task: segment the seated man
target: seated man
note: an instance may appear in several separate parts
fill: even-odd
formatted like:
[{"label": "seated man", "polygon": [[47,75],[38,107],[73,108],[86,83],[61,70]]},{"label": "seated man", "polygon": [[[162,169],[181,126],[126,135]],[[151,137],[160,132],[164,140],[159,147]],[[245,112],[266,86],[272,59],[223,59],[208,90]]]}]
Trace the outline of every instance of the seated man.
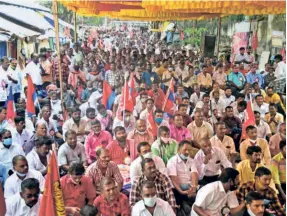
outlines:
[{"label": "seated man", "polygon": [[148,215],[159,216],[175,216],[175,214],[172,208],[169,203],[156,196],[156,188],[155,184],[151,181],[146,181],[142,183],[141,194],[142,200],[138,201],[132,209],[132,216],[144,216]]},{"label": "seated man", "polygon": [[13,165],[13,169],[15,172],[7,178],[4,188],[4,197],[7,198],[11,196],[20,192],[21,190],[21,183],[26,179],[30,178],[34,178],[38,180],[40,184],[40,188],[42,192],[44,186],[44,182],[45,180],[41,173],[35,170],[29,169],[27,160],[24,156],[20,155],[14,157],[12,161]]},{"label": "seated man", "polygon": [[281,141],[280,142],[280,153],[279,153],[272,158],[270,169],[272,174],[272,177],[276,186],[276,187],[278,190],[281,198],[284,202],[285,204],[286,198],[286,142],[287,141],[283,140]]},{"label": "seated man", "polygon": [[261,158],[262,156],[262,162],[267,165],[270,165],[271,159],[270,152],[267,141],[264,139],[257,138],[257,128],[254,126],[251,125],[246,128],[246,133],[248,138],[241,143],[240,146],[240,154],[241,160],[244,160],[248,158],[246,151],[249,146],[260,146],[262,153]]},{"label": "seated man", "polygon": [[190,152],[192,148],[192,143],[187,140],[183,140],[179,143],[178,150],[178,154],[174,156],[168,161],[167,165],[168,173],[174,187],[174,194],[178,205],[182,205],[183,201],[187,202],[189,204],[193,203],[197,188],[198,184],[198,179],[197,168],[195,163],[193,159],[189,157]]},{"label": "seated man", "polygon": [[139,156],[131,163],[130,170],[130,174],[131,182],[133,182],[139,178],[142,174],[141,163],[144,158],[149,158],[153,159],[156,165],[157,170],[164,174],[167,174],[167,171],[165,165],[163,161],[160,157],[157,156],[152,154],[151,150],[151,146],[146,142],[140,142],[137,147],[137,152],[138,150]]},{"label": "seated man", "polygon": [[116,182],[119,189],[119,191],[121,191],[123,184],[123,179],[120,172],[118,167],[114,162],[110,160],[110,155],[109,150],[103,148],[99,148],[96,152],[97,159],[96,162],[92,163],[86,170],[86,176],[90,177],[96,190],[97,194],[101,194],[100,187],[100,183],[102,179],[102,178],[106,177],[113,178],[115,182]]},{"label": "seated man", "polygon": [[269,185],[272,178],[271,173],[271,171],[265,167],[259,167],[255,172],[255,181],[249,182],[247,182],[241,185],[238,189],[236,193],[238,201],[242,204],[245,204],[245,198],[249,192],[256,191],[263,195],[264,199],[268,202],[269,202],[270,210],[272,210],[276,212],[275,216],[281,216],[286,215],[286,214],[282,206],[276,193],[273,189],[271,189]]},{"label": "seated man", "polygon": [[206,185],[199,190],[197,194],[195,202],[192,208],[191,216],[218,216],[223,214],[221,213],[228,209],[232,215],[235,215],[244,209],[246,203],[242,203],[239,205],[238,201],[234,192],[239,184],[238,171],[232,168],[226,168],[219,177],[219,181],[214,182]]},{"label": "seated man", "polygon": [[52,143],[53,141],[47,136],[42,136],[44,137],[40,137],[34,142],[36,143],[36,147],[30,152],[27,155],[27,159],[29,166],[30,169],[33,169],[39,171],[44,177],[47,173],[47,168],[51,154],[50,150],[52,149]]},{"label": "seated man", "polygon": [[265,114],[264,119],[267,123],[269,126],[272,133],[273,134],[274,134],[278,131],[277,130],[278,125],[284,122],[284,116],[281,114],[277,112],[277,108],[275,104],[271,103],[269,105],[269,112]]},{"label": "seated man", "polygon": [[164,126],[160,126],[158,130],[158,139],[152,144],[151,149],[153,154],[160,157],[164,161],[165,165],[169,159],[173,156],[177,154],[177,148],[178,144],[177,143],[174,139],[170,138],[170,131],[168,127]]},{"label": "seated man", "polygon": [[85,205],[80,211],[80,216],[97,216],[98,212],[96,208],[92,205]]},{"label": "seated man", "polygon": [[101,195],[96,198],[94,202],[94,206],[97,208],[98,212],[101,216],[109,216],[116,215],[127,216],[131,216],[131,209],[129,204],[128,199],[125,195],[119,192],[118,187],[115,182],[112,178],[106,178],[106,177],[101,180],[100,184],[101,188]]},{"label": "seated man", "polygon": [[269,216],[269,214],[265,212],[265,209],[264,198],[260,193],[251,191],[247,194],[245,198],[246,208],[247,208],[244,213],[243,216],[258,216],[256,215],[265,216]]},{"label": "seated man", "polygon": [[139,179],[134,182],[133,182],[131,191],[130,196],[130,205],[133,207],[137,202],[141,200],[141,191],[143,183],[147,180],[151,181],[155,184],[156,188],[156,196],[166,201],[170,204],[172,208],[176,209],[176,203],[174,195],[172,190],[172,186],[167,176],[161,173],[156,169],[155,162],[150,158],[144,158],[142,162],[142,170],[143,174],[141,175]]},{"label": "seated man", "polygon": [[139,119],[136,122],[136,128],[128,134],[127,138],[134,141],[134,145],[137,146],[141,142],[147,142],[151,145],[154,141],[154,138],[151,132],[147,130],[147,125],[145,120]]},{"label": "seated man", "polygon": [[280,153],[280,143],[283,139],[285,142],[286,138],[286,123],[281,123],[278,127],[279,129],[277,133],[270,138],[269,145],[270,152],[272,157],[279,153]]},{"label": "seated man", "polygon": [[100,121],[96,119],[90,122],[91,126],[91,131],[89,135],[87,137],[85,141],[85,146],[84,144],[87,160],[88,160],[88,164],[90,164],[96,161],[96,150],[99,148],[106,148],[107,145],[111,142],[112,138],[111,134],[108,131],[102,130]]},{"label": "seated man", "polygon": [[112,129],[115,130],[115,128],[119,126],[124,127],[127,133],[128,133],[135,129],[135,119],[130,111],[126,110],[121,112],[122,117],[120,120],[117,116],[114,118],[113,125]]},{"label": "seated man", "polygon": [[227,158],[224,153],[220,148],[211,146],[211,143],[208,138],[204,138],[199,141],[200,147],[201,145],[201,150],[199,150],[195,156],[194,160],[196,164],[199,178],[201,180],[200,184],[203,185],[213,182],[218,180],[218,176],[220,175],[221,171],[221,165],[225,168],[232,167],[231,163]]},{"label": "seated man", "polygon": [[21,190],[15,194],[8,197],[7,196],[6,203],[6,216],[18,216],[22,215],[33,216],[38,216],[39,214],[40,204],[42,196],[41,194],[40,196],[40,184],[38,180],[34,178],[27,178],[21,182]]},{"label": "seated man", "polygon": [[266,122],[261,119],[260,114],[258,111],[254,111],[255,121],[255,126],[257,129],[257,134],[258,138],[264,139],[268,138],[268,140],[270,139],[271,135],[271,131],[269,126]]},{"label": "seated man", "polygon": [[173,124],[170,124],[170,130],[171,138],[175,139],[178,143],[179,142],[184,139],[191,140],[191,135],[189,131],[184,125],[183,116],[179,113],[178,113],[174,115],[173,120]]},{"label": "seated man", "polygon": [[68,214],[76,215],[79,214],[81,208],[82,208],[87,204],[92,205],[96,196],[96,191],[92,183],[91,178],[88,177],[83,175],[85,171],[85,170],[84,166],[80,163],[72,163],[69,167],[68,174],[61,178],[60,180],[63,196],[66,212]]},{"label": "seated man", "polygon": [[79,162],[83,164],[85,166],[87,166],[87,162],[85,152],[84,146],[81,144],[77,143],[77,137],[76,132],[72,130],[68,130],[65,134],[65,137],[66,143],[60,146],[58,153],[58,162],[61,169],[65,172],[67,172],[72,162]]}]

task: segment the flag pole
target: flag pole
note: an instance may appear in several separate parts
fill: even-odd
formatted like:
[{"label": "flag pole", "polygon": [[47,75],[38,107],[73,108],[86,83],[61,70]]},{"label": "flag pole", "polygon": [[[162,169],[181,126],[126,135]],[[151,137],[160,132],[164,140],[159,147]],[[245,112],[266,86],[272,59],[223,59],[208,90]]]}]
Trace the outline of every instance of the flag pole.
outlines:
[{"label": "flag pole", "polygon": [[165,107],[169,96],[170,90],[172,84],[173,78],[171,80],[166,94],[167,96],[165,99],[162,109],[163,111]]}]

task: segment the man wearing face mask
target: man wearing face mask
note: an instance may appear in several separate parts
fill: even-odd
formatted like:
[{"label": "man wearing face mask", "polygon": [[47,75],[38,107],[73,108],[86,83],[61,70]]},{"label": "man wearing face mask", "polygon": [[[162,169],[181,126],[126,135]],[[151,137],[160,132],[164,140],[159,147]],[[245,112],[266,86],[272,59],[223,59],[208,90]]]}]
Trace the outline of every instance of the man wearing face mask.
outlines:
[{"label": "man wearing face mask", "polygon": [[124,127],[124,128],[126,131],[128,133],[134,130],[135,128],[135,119],[131,112],[127,110],[123,111],[122,112],[122,119],[120,119],[117,117],[114,118],[113,125],[113,130],[117,127],[119,126]]},{"label": "man wearing face mask", "polygon": [[7,208],[6,215],[9,216],[16,216],[23,215],[36,216],[39,214],[40,204],[42,196],[41,194],[40,196],[40,185],[38,180],[34,178],[29,178],[24,180],[21,184],[21,191],[15,195],[11,196],[6,199],[6,210]]},{"label": "man wearing face mask", "polygon": [[144,91],[142,92],[141,92],[139,96],[140,98],[141,99],[136,101],[136,105],[134,107],[133,115],[137,118],[138,118],[141,112],[146,109],[146,101],[148,98],[148,96],[146,92]]},{"label": "man wearing face mask", "polygon": [[[151,132],[147,130],[147,126],[146,121],[140,119],[136,121],[136,128],[128,134],[127,138],[134,141],[134,145],[136,146],[141,142],[147,142],[151,144],[155,141],[154,140],[153,136]],[[137,153],[138,152],[134,152],[135,155],[137,155]],[[136,151],[136,147],[135,150]]]},{"label": "man wearing face mask", "polygon": [[182,205],[183,201],[190,205],[194,202],[194,198],[195,198],[198,185],[198,177],[196,164],[192,158],[190,158],[190,152],[192,149],[192,143],[187,140],[182,140],[178,146],[178,154],[174,156],[169,160],[167,164],[168,174],[171,180],[174,187],[174,194],[178,205]]},{"label": "man wearing face mask", "polygon": [[63,119],[62,112],[61,99],[60,101],[57,97],[57,92],[53,91],[50,91],[49,93],[51,109],[52,113],[51,111],[51,116],[53,117],[55,116],[60,119]]},{"label": "man wearing face mask", "polygon": [[[220,176],[218,181],[208,184],[200,189],[197,194],[195,202],[192,208],[191,216],[218,216],[225,215],[228,213],[235,215],[240,212],[246,207],[244,202],[239,205],[236,196],[234,192],[237,188],[239,184],[239,175],[238,171],[232,168],[225,168]],[[225,211],[229,211],[226,214]]]},{"label": "man wearing face mask", "polygon": [[255,181],[246,182],[239,187],[236,193],[237,198],[239,202],[240,203],[245,205],[245,198],[249,192],[254,192],[254,191],[259,193],[264,197],[266,205],[267,204],[269,204],[269,210],[274,211],[274,215],[279,216],[287,215],[286,214],[283,207],[280,202],[278,196],[274,190],[269,186],[272,178],[271,172],[268,168],[264,167],[259,167],[255,172]]},{"label": "man wearing face mask", "polygon": [[71,214],[74,216],[79,216],[80,209],[84,207],[86,204],[91,205],[92,205],[94,200],[96,196],[96,191],[92,183],[92,181],[90,177],[84,175],[85,171],[85,170],[84,166],[80,163],[72,163],[70,167],[69,166],[68,174],[60,179],[61,186],[63,194],[63,197],[65,205],[65,209],[67,214]]},{"label": "man wearing face mask", "polygon": [[168,121],[163,119],[163,115],[164,115],[162,110],[160,109],[156,109],[154,112],[154,120],[157,127],[158,129],[161,126],[165,126],[169,128],[169,123]]},{"label": "man wearing face mask", "polygon": [[95,90],[93,87],[93,83],[90,81],[88,81],[87,84],[87,88],[82,92],[81,97],[81,102],[83,103],[87,102],[91,95]]},{"label": "man wearing face mask", "polygon": [[160,126],[158,130],[158,139],[152,144],[151,149],[153,154],[162,158],[165,164],[167,164],[168,160],[172,157],[177,154],[177,151],[178,145],[177,141],[171,138],[170,135],[170,130],[168,127],[164,126]]},{"label": "man wearing face mask", "polygon": [[102,130],[106,130],[111,132],[112,130],[113,121],[112,112],[111,110],[107,110],[103,104],[100,104],[97,106],[98,114],[96,118],[97,119],[99,120],[101,124]]},{"label": "man wearing face mask", "polygon": [[163,174],[167,175],[167,170],[163,161],[160,157],[157,156],[152,154],[151,149],[151,148],[148,142],[141,142],[137,145],[137,149],[139,156],[131,163],[130,170],[130,174],[131,182],[133,182],[139,178],[142,174],[141,163],[142,162],[144,158],[151,158],[154,160],[157,170],[158,170]]},{"label": "man wearing face mask", "polygon": [[45,178],[44,180],[44,178],[40,172],[29,168],[27,160],[23,155],[17,155],[12,159],[13,169],[14,173],[11,175],[9,177],[6,181],[5,184],[4,196],[6,199],[11,196],[20,192],[21,192],[21,184],[25,179],[34,178],[38,180],[40,184],[40,188],[42,192],[43,191]]},{"label": "man wearing face mask", "polygon": [[0,148],[0,162],[2,162],[5,166],[7,170],[7,171],[12,170],[13,167],[12,162],[13,157],[17,155],[25,155],[20,145],[14,142],[13,144],[11,134],[9,130],[7,130],[5,129],[0,132],[1,139]]},{"label": "man wearing face mask", "polygon": [[104,130],[102,130],[101,125],[101,123],[96,119],[92,121],[91,122],[91,131],[89,135],[87,137],[85,141],[85,146],[84,144],[87,160],[88,160],[88,164],[90,164],[96,161],[96,152],[95,150],[99,148],[104,148],[112,141],[112,137],[110,133],[108,131]]},{"label": "man wearing face mask", "polygon": [[41,90],[42,88],[43,83],[41,74],[41,70],[38,63],[39,63],[39,58],[37,54],[33,53],[31,55],[31,61],[29,62],[24,70],[24,74],[28,74],[30,75],[33,82],[37,87],[38,90]]},{"label": "man wearing face mask", "polygon": [[142,186],[141,192],[142,200],[138,201],[132,209],[132,216],[147,216],[151,215],[156,216],[175,216],[175,214],[172,208],[169,203],[156,196],[156,188],[153,182],[151,181],[145,181]]},{"label": "man wearing face mask", "polygon": [[152,98],[148,98],[146,101],[146,109],[143,110],[140,114],[140,119],[145,120],[146,120],[149,113],[155,111],[156,107],[155,109],[154,102],[154,100]]}]

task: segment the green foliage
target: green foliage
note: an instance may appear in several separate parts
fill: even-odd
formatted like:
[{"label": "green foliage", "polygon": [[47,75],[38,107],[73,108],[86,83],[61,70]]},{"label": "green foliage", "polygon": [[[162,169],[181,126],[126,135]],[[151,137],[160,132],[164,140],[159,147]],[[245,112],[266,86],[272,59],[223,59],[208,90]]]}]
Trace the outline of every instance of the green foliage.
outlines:
[{"label": "green foliage", "polygon": [[207,31],[207,28],[187,28],[183,31],[189,36],[184,40],[185,45],[190,44],[194,46],[200,46],[201,42],[201,40],[203,33]]}]

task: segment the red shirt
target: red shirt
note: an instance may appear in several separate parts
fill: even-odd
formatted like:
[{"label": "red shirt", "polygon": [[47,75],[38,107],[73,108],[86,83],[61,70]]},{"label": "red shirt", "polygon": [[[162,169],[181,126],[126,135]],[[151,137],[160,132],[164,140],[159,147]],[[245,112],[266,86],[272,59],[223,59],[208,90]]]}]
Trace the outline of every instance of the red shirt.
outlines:
[{"label": "red shirt", "polygon": [[85,206],[86,204],[86,199],[94,199],[96,196],[96,191],[94,187],[90,178],[86,176],[82,176],[81,181],[78,185],[74,184],[68,174],[60,179],[60,181],[63,193],[64,202],[66,207],[76,207],[81,208]]},{"label": "red shirt", "polygon": [[94,206],[96,207],[99,212],[101,216],[114,216],[118,215],[125,216],[131,216],[131,210],[128,199],[124,194],[120,193],[119,192],[119,197],[115,200],[110,203],[107,202],[103,195],[98,196],[95,200],[94,202]]},{"label": "red shirt", "polygon": [[125,164],[124,161],[126,157],[130,156],[132,162],[136,157],[133,152],[135,152],[134,149],[135,148],[133,140],[129,140],[127,139],[126,141],[127,143],[125,148],[123,150],[123,148],[119,146],[118,141],[114,140],[106,147],[110,152],[111,161],[115,162],[117,165],[121,164]]}]

